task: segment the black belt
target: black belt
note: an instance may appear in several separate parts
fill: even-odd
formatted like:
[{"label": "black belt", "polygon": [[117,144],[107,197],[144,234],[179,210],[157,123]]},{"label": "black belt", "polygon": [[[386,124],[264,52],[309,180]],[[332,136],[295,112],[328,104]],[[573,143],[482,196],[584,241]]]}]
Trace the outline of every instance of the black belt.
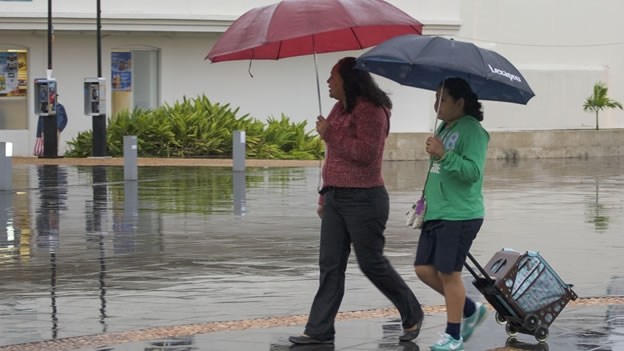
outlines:
[{"label": "black belt", "polygon": [[366,189],[372,189],[370,188],[346,187],[342,187],[326,186],[328,187],[323,187],[318,193],[322,195],[330,191],[336,192],[339,191],[350,191]]}]

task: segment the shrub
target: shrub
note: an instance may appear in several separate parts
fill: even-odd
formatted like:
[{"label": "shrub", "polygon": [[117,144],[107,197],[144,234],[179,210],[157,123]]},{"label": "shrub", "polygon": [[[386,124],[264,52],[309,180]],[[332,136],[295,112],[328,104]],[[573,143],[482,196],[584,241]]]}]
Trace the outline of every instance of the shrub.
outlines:
[{"label": "shrub", "polygon": [[[156,109],[150,110],[137,109],[122,112],[107,121],[107,146],[108,156],[119,157],[123,155],[123,137],[130,135],[137,136],[139,157],[231,157],[233,132],[240,129],[246,132],[246,145],[247,157],[265,159],[318,159],[322,157],[322,142],[312,131],[305,132],[306,122],[293,123],[283,114],[279,120],[269,116],[266,124],[247,115],[237,117],[239,109],[232,109],[229,104],[212,104],[205,95],[194,99],[185,98],[171,106],[166,104]],[[92,131],[88,130],[80,133],[67,144],[71,147],[65,156],[72,157],[85,157],[90,155],[92,150]]]}]

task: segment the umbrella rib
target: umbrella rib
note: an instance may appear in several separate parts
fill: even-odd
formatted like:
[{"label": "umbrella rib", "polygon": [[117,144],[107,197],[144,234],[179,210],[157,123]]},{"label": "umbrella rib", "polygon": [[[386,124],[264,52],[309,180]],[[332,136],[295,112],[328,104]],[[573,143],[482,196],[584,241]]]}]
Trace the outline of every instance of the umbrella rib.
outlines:
[{"label": "umbrella rib", "polygon": [[[480,48],[478,47],[477,46],[477,51],[481,59],[481,61],[485,63],[486,62],[483,56]],[[490,74],[486,74],[486,80],[490,80],[489,75]],[[476,48],[476,45],[475,46]]]},{"label": "umbrella rib", "polygon": [[414,30],[420,35],[422,35],[422,27],[418,27],[413,25],[409,26]]},{"label": "umbrella rib", "polygon": [[354,37],[357,42],[358,45],[360,49],[364,49],[364,47],[360,41],[359,38],[355,32],[353,27],[351,27],[349,28],[351,32],[352,32]]},{"label": "umbrella rib", "polygon": [[281,50],[283,42],[283,40],[280,40],[278,46],[278,48],[276,56],[276,60],[280,58]]}]

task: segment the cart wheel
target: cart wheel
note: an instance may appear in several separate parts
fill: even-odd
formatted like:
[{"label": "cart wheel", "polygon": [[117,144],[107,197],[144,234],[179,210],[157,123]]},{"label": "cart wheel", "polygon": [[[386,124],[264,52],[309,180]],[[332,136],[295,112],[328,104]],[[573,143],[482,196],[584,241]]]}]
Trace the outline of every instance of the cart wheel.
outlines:
[{"label": "cart wheel", "polygon": [[541,342],[545,342],[548,338],[549,334],[549,328],[543,325],[539,325],[535,330],[534,335],[537,341]]},{"label": "cart wheel", "polygon": [[529,314],[524,318],[523,323],[523,328],[529,331],[532,331],[536,329],[539,324],[539,320],[537,316],[534,314]]},{"label": "cart wheel", "polygon": [[513,326],[509,323],[508,322],[505,326],[505,330],[507,334],[511,337],[514,337],[518,335],[518,331],[516,327]]},{"label": "cart wheel", "polygon": [[506,324],[506,319],[498,312],[496,312],[495,317],[496,322],[503,325]]}]

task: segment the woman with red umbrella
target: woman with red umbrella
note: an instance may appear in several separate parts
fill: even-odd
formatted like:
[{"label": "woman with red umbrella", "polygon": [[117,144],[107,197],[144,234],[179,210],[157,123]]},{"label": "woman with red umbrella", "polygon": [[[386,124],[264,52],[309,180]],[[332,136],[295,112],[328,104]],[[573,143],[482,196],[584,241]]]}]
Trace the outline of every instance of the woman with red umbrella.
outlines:
[{"label": "woman with red umbrella", "polygon": [[327,118],[318,116],[316,128],[327,147],[326,161],[322,170],[323,184],[317,212],[321,219],[321,235],[319,264],[320,268],[319,287],[313,302],[307,324],[303,335],[289,337],[290,342],[297,344],[333,344],[335,334],[334,321],[344,294],[345,273],[352,244],[360,267],[367,277],[396,307],[400,313],[405,332],[399,339],[403,341],[412,340],[418,336],[424,316],[420,303],[406,284],[383,254],[385,241],[384,232],[389,213],[389,199],[381,173],[384,143],[389,131],[389,121],[392,104],[388,96],[377,85],[368,72],[355,69],[355,57],[342,58],[333,68],[328,81],[330,96],[337,101]]}]

